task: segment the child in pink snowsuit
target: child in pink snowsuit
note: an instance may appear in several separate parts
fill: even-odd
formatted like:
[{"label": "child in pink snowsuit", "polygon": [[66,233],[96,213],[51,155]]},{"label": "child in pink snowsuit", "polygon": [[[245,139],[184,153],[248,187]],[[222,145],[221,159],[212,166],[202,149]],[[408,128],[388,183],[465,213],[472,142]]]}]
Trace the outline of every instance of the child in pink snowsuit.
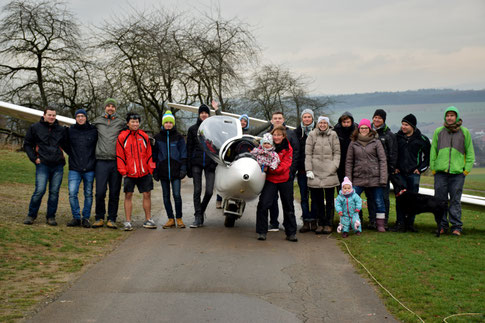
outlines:
[{"label": "child in pink snowsuit", "polygon": [[280,160],[278,155],[275,151],[273,144],[272,134],[266,132],[260,142],[260,146],[251,150],[251,154],[255,156],[258,163],[262,168],[263,171],[267,171],[268,167],[274,170],[277,168],[280,163]]}]

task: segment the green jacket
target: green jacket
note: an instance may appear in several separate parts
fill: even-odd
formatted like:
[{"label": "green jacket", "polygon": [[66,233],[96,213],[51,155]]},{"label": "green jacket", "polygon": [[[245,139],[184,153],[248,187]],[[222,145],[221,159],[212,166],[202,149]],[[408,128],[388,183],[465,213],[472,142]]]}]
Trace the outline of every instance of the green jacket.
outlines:
[{"label": "green jacket", "polygon": [[[474,150],[470,133],[468,129],[462,126],[460,128],[458,132],[453,133],[443,126],[436,129],[433,136],[430,154],[430,169],[432,170],[433,174],[437,172],[444,172],[452,174],[458,174],[465,173],[466,176],[472,169],[475,158]],[[458,110],[454,107],[450,107],[444,112],[453,111],[457,114],[457,120],[460,120]]]}]

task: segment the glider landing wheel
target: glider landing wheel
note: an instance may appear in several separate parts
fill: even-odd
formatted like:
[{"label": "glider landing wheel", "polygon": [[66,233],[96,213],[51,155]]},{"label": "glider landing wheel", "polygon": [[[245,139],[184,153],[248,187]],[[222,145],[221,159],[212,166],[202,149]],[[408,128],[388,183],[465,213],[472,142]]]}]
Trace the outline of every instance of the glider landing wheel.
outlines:
[{"label": "glider landing wheel", "polygon": [[234,227],[236,219],[238,218],[237,214],[232,213],[232,212],[236,212],[238,211],[237,206],[236,204],[232,204],[228,205],[228,211],[231,211],[231,213],[228,212],[224,214],[225,216],[224,226],[227,227]]}]

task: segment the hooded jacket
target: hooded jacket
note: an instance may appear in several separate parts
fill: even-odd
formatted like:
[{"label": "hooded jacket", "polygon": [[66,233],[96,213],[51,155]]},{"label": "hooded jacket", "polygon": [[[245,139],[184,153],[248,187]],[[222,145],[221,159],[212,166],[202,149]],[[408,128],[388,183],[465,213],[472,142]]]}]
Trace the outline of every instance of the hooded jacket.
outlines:
[{"label": "hooded jacket", "polygon": [[429,167],[430,145],[429,139],[416,128],[411,136],[408,136],[400,130],[397,134],[398,154],[399,158],[398,159],[396,168],[399,169],[400,173],[404,175],[411,175],[416,169],[421,173],[425,172]]},{"label": "hooded jacket", "polygon": [[[430,157],[430,167],[433,173],[440,172],[444,172],[452,174],[458,174],[465,173],[466,176],[472,169],[475,158],[473,145],[470,133],[468,129],[462,126],[461,125],[457,132],[453,133],[444,126],[435,129],[431,146]],[[457,123],[460,119],[459,110],[454,107],[448,107],[445,112],[445,117],[447,112],[452,111],[457,114]]]},{"label": "hooded jacket", "polygon": [[373,123],[372,125],[373,129],[377,132],[378,138],[381,142],[384,148],[386,155],[386,159],[389,173],[393,173],[396,167],[398,155],[398,150],[396,136],[386,124],[384,123],[379,129],[375,129]]},{"label": "hooded jacket", "polygon": [[69,154],[69,170],[81,172],[95,171],[96,157],[95,153],[97,140],[97,128],[86,121],[86,123],[82,125],[78,124],[71,125],[67,132],[68,134],[69,149],[65,151]]},{"label": "hooded jacket", "polygon": [[217,166],[217,163],[209,157],[206,153],[198,139],[197,133],[202,120],[198,117],[196,124],[192,125],[188,130],[187,137],[187,163],[188,171],[190,172],[192,166],[198,166],[208,171],[214,171]]},{"label": "hooded jacket", "polygon": [[337,174],[337,170],[339,166],[341,154],[340,151],[340,145],[337,134],[330,127],[323,131],[322,131],[317,127],[311,131],[306,141],[305,150],[306,159],[305,162],[305,170],[314,172],[315,178],[313,179],[308,179],[308,186],[312,188],[329,188],[339,186],[339,180]]},{"label": "hooded jacket", "polygon": [[351,217],[355,214],[362,210],[362,199],[354,191],[347,197],[343,194],[342,190],[340,190],[335,203],[335,209],[337,213],[343,212],[343,216]]},{"label": "hooded jacket", "polygon": [[65,160],[63,152],[63,148],[66,148],[67,144],[67,139],[66,128],[60,125],[56,119],[53,124],[50,124],[41,117],[40,121],[30,126],[24,139],[24,148],[30,160],[35,164],[35,160],[39,158],[42,164],[49,166],[65,165]]},{"label": "hooded jacket", "polygon": [[299,142],[299,148],[300,146],[298,158],[297,167],[298,172],[304,172],[306,171],[305,166],[305,160],[306,156],[305,151],[306,139],[307,141],[308,136],[304,131],[301,124],[295,130],[294,132]]},{"label": "hooded jacket", "polygon": [[148,135],[142,130],[133,131],[128,129],[126,129],[119,134],[116,147],[117,163],[118,172],[123,176],[127,176],[133,178],[139,178],[153,173],[153,169],[157,166],[153,163],[152,156],[152,150]]},{"label": "hooded jacket", "polygon": [[153,159],[157,166],[155,172],[156,170],[159,179],[166,180],[180,179],[185,176],[186,172],[187,151],[185,142],[183,137],[179,134],[175,128],[168,130],[162,129],[155,137],[155,144],[153,150]]},{"label": "hooded jacket", "polygon": [[100,116],[94,120],[93,125],[97,128],[98,132],[98,139],[96,147],[96,159],[105,160],[116,160],[116,144],[118,136],[123,129],[126,128],[126,123],[120,118],[116,115],[108,116],[109,115]]},{"label": "hooded jacket", "polygon": [[266,180],[275,183],[282,183],[287,182],[291,178],[290,174],[293,156],[293,150],[289,142],[286,138],[279,144],[275,144],[275,150],[280,160],[280,163],[276,169],[274,170],[270,168],[267,170]]},{"label": "hooded jacket", "polygon": [[[337,133],[340,144],[340,151],[341,155],[338,172],[341,181],[345,174],[345,164],[348,148],[351,142],[351,136],[355,129],[357,129],[357,124],[355,124],[353,116],[351,113],[346,111],[341,116],[338,120],[338,123],[335,125],[334,130]],[[342,118],[347,115],[351,119],[352,125],[349,127],[342,127]]]}]

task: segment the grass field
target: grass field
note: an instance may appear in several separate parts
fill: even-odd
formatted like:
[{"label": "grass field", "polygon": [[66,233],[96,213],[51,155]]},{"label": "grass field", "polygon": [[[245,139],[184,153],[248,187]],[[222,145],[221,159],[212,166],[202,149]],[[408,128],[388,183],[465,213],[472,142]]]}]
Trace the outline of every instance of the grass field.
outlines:
[{"label": "grass field", "polygon": [[[23,153],[2,149],[0,153],[0,206],[2,210],[0,217],[0,322],[17,322],[54,298],[92,264],[111,251],[127,235],[119,230],[71,228],[64,226],[70,217],[67,189],[64,182],[59,201],[58,227],[49,227],[42,221],[45,217],[45,200],[38,218],[34,226],[26,226],[21,223],[26,214],[28,203],[34,187],[34,167]],[[344,240],[335,234],[345,253],[344,241],[358,260],[365,264],[375,277],[395,295],[398,299],[428,322],[440,322],[449,315],[463,313],[485,313],[485,213],[483,208],[463,206],[464,235],[458,238],[447,234],[437,239],[431,232],[436,229],[431,214],[418,215],[416,223],[420,233],[380,233],[365,230],[361,237],[352,236]],[[419,322],[416,317],[405,310],[376,286],[390,312],[403,322]],[[484,322],[484,315],[452,318],[447,322]],[[477,179],[467,178],[467,186],[474,182],[480,183],[481,176],[477,170]],[[367,275],[356,262],[356,267],[363,275]],[[390,218],[395,220],[395,214],[392,210]]]}]

